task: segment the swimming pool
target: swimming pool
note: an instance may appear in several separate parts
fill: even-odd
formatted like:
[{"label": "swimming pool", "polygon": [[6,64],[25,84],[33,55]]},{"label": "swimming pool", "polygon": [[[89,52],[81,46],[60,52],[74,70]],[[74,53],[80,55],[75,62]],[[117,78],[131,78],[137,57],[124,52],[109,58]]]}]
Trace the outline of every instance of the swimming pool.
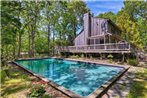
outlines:
[{"label": "swimming pool", "polygon": [[22,60],[17,60],[15,61],[17,64],[30,71],[46,78],[49,80],[50,80],[59,85],[60,85],[74,93],[79,95],[82,96],[87,96],[107,82],[115,77],[125,69],[123,67],[119,67],[107,65],[98,64],[92,63],[88,63],[84,62],[67,60],[61,59],[52,58],[48,58],[46,59],[40,59]]}]

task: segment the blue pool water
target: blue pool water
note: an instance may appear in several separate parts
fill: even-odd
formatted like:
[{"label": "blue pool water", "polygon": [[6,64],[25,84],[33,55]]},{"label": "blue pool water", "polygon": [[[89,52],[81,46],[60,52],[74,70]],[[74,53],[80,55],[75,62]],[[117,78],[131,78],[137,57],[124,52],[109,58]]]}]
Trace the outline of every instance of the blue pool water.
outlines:
[{"label": "blue pool water", "polygon": [[73,92],[82,96],[86,96],[93,92],[94,90],[98,88],[103,84],[107,82],[107,81],[111,79],[115,76],[121,71],[124,69],[120,67],[107,66],[96,64],[92,64],[81,62],[71,61],[59,59],[55,59],[49,58],[50,59],[45,59],[27,60],[17,60],[16,62],[20,65],[29,70],[35,73],[45,77],[62,86],[68,89]]}]

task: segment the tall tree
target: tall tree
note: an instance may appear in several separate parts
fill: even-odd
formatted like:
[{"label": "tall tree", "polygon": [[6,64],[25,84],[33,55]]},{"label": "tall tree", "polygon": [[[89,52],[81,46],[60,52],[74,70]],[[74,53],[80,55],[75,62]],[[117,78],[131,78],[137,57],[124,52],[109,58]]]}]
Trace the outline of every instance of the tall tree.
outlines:
[{"label": "tall tree", "polygon": [[145,0],[139,1],[135,1],[125,0],[124,3],[124,7],[123,11],[124,9],[129,16],[130,16],[130,20],[136,23],[137,25],[136,29],[137,28],[139,32],[140,38],[142,40],[143,44],[143,46],[147,46],[147,37],[144,35],[147,35],[147,11],[146,13],[147,7],[147,2]]},{"label": "tall tree", "polygon": [[111,12],[102,13],[97,16],[99,18],[111,19],[115,24],[116,22],[116,17],[117,17],[114,13],[110,11]]},{"label": "tall tree", "polygon": [[17,36],[17,32],[19,32],[19,28],[21,27],[21,23],[19,17],[18,19],[19,6],[18,2],[14,1],[2,1],[1,4],[2,9],[1,12],[1,18],[2,34],[1,32],[2,40],[2,59],[12,59],[12,58],[14,59],[16,55],[16,44],[17,46],[16,40]]},{"label": "tall tree", "polygon": [[118,26],[120,27],[122,31],[122,35],[121,36],[126,40],[141,48],[142,48],[142,45],[139,32],[137,28],[137,24],[134,22],[130,20],[130,16],[124,11],[121,11],[123,12],[119,15],[121,16],[118,16],[117,21],[116,21]]}]

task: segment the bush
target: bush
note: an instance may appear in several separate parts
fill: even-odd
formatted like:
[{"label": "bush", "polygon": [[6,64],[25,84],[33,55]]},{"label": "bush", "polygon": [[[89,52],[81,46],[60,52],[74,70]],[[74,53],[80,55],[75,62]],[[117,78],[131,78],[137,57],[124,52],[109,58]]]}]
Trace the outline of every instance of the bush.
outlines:
[{"label": "bush", "polygon": [[79,56],[78,55],[75,55],[71,56],[71,58],[79,58]]},{"label": "bush", "polygon": [[113,55],[110,54],[106,57],[108,58],[110,63],[112,63]]},{"label": "bush", "polygon": [[80,54],[82,55],[79,57],[84,58],[84,54]]},{"label": "bush", "polygon": [[109,54],[107,57],[107,58],[112,60],[113,59],[113,55]]},{"label": "bush", "polygon": [[45,92],[46,92],[45,87],[45,82],[43,81],[39,82],[34,82],[31,89],[30,90],[28,94],[28,97],[31,98],[36,98],[44,96]]},{"label": "bush", "polygon": [[7,75],[6,74],[4,70],[2,69],[0,69],[0,75],[1,83],[4,83],[5,80]]},{"label": "bush", "polygon": [[137,66],[139,63],[136,59],[128,59],[127,62],[129,65]]}]

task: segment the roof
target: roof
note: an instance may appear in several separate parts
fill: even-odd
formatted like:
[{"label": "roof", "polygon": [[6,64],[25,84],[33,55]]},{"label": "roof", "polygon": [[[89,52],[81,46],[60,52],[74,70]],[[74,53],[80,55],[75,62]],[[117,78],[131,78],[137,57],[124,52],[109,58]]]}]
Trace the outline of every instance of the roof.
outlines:
[{"label": "roof", "polygon": [[109,19],[106,20],[109,22],[114,26],[121,31],[122,31],[116,24]]},{"label": "roof", "polygon": [[84,30],[84,28],[79,32],[81,33],[77,34],[75,38],[81,34]]}]

